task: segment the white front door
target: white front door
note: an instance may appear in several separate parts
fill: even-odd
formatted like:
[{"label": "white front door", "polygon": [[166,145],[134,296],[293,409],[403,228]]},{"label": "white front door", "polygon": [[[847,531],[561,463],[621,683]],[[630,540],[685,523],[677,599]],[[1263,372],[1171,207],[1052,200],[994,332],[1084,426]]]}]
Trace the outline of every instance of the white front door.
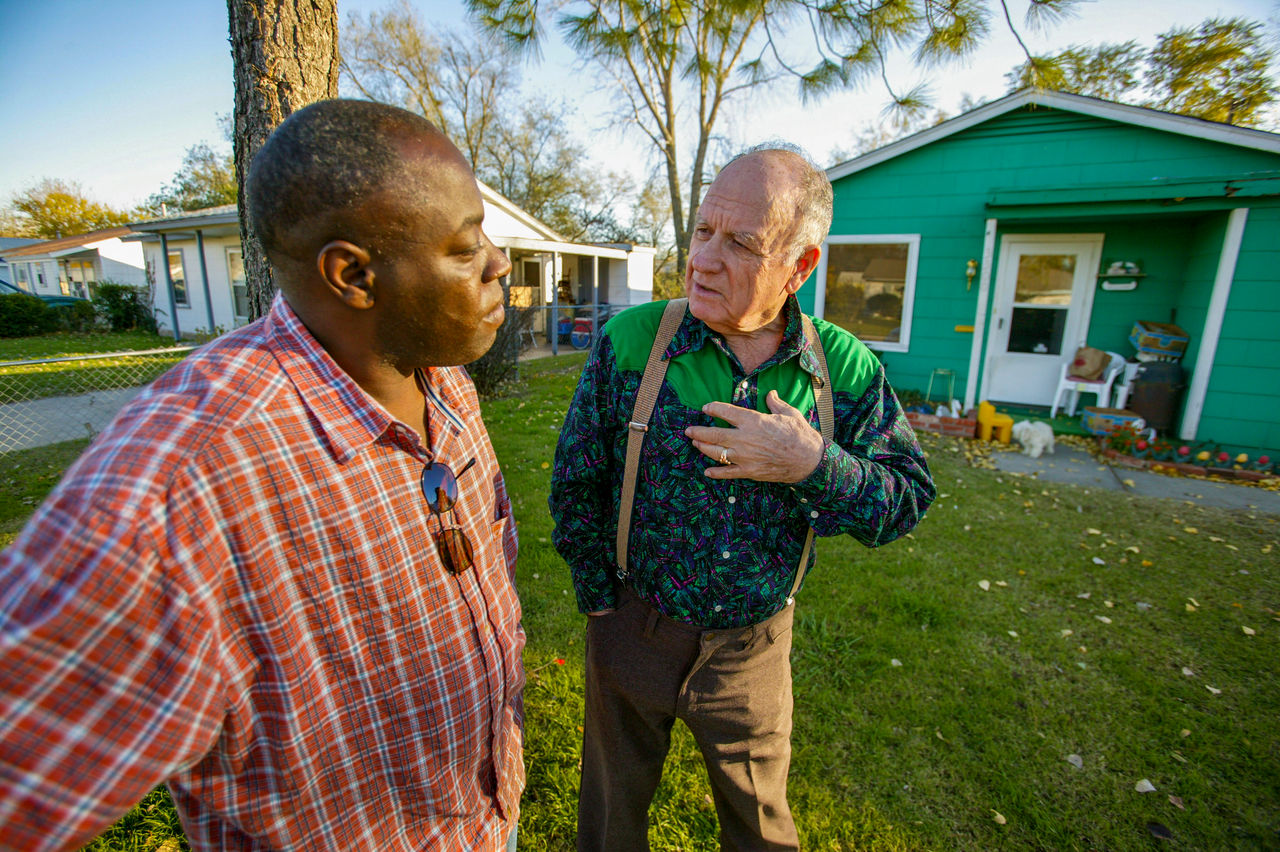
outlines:
[{"label": "white front door", "polygon": [[1064,360],[1074,355],[1088,328],[1103,241],[1102,234],[1041,235],[1004,235],[1001,246],[981,394],[984,399],[1030,405],[1051,406]]}]

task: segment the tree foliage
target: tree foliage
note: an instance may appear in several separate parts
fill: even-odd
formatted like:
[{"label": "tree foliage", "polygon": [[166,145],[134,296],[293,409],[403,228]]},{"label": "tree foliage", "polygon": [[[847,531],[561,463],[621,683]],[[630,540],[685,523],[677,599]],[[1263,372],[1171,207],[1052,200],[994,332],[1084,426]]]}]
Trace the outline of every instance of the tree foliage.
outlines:
[{"label": "tree foliage", "polygon": [[1155,45],[1148,51],[1133,41],[1118,44],[1074,45],[1054,54],[1031,57],[1006,75],[1011,90],[1027,86],[1069,92],[1142,105],[1204,119],[1245,126],[1259,126],[1268,122],[1268,110],[1280,97],[1280,89],[1269,71],[1276,53],[1265,41],[1262,24],[1241,18],[1224,19],[1212,18],[1195,27],[1176,27],[1158,36]]},{"label": "tree foliage", "polygon": [[88,198],[82,187],[76,182],[47,178],[16,194],[11,201],[7,225],[8,235],[53,239],[125,224],[133,217],[130,212],[119,210]]},{"label": "tree foliage", "polygon": [[143,208],[152,215],[160,215],[167,211],[189,211],[236,203],[238,194],[234,160],[229,152],[220,153],[203,141],[189,148],[180,167],[169,184],[148,198]]},{"label": "tree foliage", "polygon": [[562,104],[521,95],[519,75],[510,59],[455,33],[428,33],[416,12],[404,0],[384,11],[350,15],[342,31],[342,79],[363,97],[400,106],[427,117],[455,142],[467,157],[477,177],[570,240],[632,241],[633,231],[617,221],[613,211],[629,189],[629,179],[612,173],[601,173],[591,164],[586,149],[566,123],[573,110]]},{"label": "tree foliage", "polygon": [[[785,77],[797,81],[801,97],[810,98],[879,78],[898,111],[914,115],[929,107],[927,87],[895,88],[886,71],[889,54],[901,49],[912,50],[918,63],[927,68],[973,53],[989,34],[997,8],[1012,28],[1005,0],[830,0],[818,5],[801,0],[693,2],[689,0],[564,0],[553,4],[530,0],[465,0],[478,23],[516,50],[536,51],[548,15],[580,56],[602,67],[625,98],[625,120],[637,128],[656,152],[664,170],[678,265],[683,267],[688,238],[710,170],[717,124],[728,101]],[[1079,0],[1030,0],[1027,23],[1039,26],[1069,11]],[[795,59],[802,48],[805,62]]]}]

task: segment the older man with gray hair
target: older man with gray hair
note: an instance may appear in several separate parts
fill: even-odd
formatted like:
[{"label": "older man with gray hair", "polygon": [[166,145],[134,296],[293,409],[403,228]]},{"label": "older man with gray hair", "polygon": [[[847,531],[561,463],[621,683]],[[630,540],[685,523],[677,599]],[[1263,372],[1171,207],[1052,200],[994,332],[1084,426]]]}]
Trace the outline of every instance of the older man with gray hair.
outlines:
[{"label": "older man with gray hair", "polygon": [[711,184],[694,224],[686,271],[687,300],[638,306],[610,320],[584,371],[557,447],[551,495],[555,544],[571,567],[579,607],[587,616],[586,703],[578,849],[617,852],[647,849],[647,814],[677,718],[691,729],[708,766],[724,850],[798,849],[798,837],[786,798],[792,719],[790,654],[793,599],[813,561],[813,535],[849,534],[869,546],[884,544],[911,530],[934,497],[934,487],[916,439],[875,357],[851,333],[802,314],[794,294],[817,267],[832,215],[832,189],[825,175],[793,147],[761,146],[730,161]]}]

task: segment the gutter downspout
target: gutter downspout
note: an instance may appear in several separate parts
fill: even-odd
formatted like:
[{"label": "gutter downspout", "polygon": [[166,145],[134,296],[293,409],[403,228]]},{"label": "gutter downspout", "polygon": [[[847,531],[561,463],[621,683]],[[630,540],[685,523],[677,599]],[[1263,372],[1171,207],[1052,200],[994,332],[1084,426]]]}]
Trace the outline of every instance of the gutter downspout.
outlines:
[{"label": "gutter downspout", "polygon": [[169,299],[170,313],[173,329],[173,337],[176,342],[181,342],[181,335],[176,310],[176,297],[168,257],[167,236],[162,231],[160,235],[162,251],[161,264],[164,270],[167,293]]},{"label": "gutter downspout", "polygon": [[209,284],[202,229],[196,229],[197,249],[199,255],[202,278],[206,300],[207,316],[209,324],[208,328],[211,338],[215,333],[215,328],[211,289]]},{"label": "gutter downspout", "polygon": [[1248,214],[1248,208],[1235,208],[1230,211],[1205,323],[1180,427],[1179,438],[1184,441],[1194,439],[1198,431],[1227,306]]},{"label": "gutter downspout", "polygon": [[[964,409],[966,413],[973,409],[977,402],[978,380],[984,345],[985,327],[989,304],[989,292],[991,283],[995,241],[997,230],[997,219],[986,219],[980,277],[980,286],[975,313],[973,338],[968,367],[968,375],[965,385]],[[982,369],[981,374],[984,398],[985,397],[986,371]]]}]

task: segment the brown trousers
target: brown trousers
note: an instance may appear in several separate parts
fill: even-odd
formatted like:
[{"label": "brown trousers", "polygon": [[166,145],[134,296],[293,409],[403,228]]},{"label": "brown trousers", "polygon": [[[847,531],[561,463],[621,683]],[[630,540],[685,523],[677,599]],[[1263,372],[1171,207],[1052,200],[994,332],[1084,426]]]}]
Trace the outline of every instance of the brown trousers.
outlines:
[{"label": "brown trousers", "polygon": [[615,613],[588,618],[586,654],[586,702],[577,845],[579,852],[627,852],[648,850],[648,809],[658,784],[675,719],[681,719],[692,732],[706,763],[720,826],[722,850],[797,850],[798,839],[786,797],[792,723],[791,632],[794,606],[788,606],[764,622],[744,628],[704,629],[667,619],[624,588]]}]

